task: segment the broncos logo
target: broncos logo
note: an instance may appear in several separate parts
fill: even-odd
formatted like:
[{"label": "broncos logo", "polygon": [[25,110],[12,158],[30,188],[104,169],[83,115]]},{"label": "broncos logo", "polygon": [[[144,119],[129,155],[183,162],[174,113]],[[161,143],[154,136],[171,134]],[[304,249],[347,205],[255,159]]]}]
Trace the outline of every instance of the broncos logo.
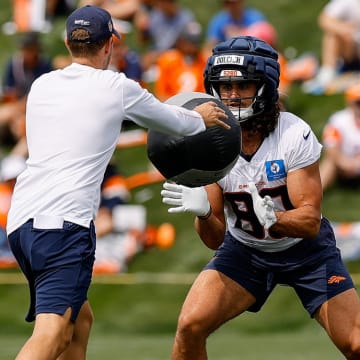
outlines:
[{"label": "broncos logo", "polygon": [[346,278],[342,276],[336,275],[331,276],[328,280],[328,284],[338,284],[342,281],[346,280]]}]

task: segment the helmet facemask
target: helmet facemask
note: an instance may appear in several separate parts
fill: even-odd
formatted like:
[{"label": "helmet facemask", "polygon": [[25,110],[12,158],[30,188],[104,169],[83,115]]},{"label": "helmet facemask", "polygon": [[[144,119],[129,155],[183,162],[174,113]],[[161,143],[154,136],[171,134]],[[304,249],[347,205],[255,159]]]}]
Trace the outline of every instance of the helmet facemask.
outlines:
[{"label": "helmet facemask", "polygon": [[[264,110],[264,106],[260,105],[264,102],[262,99],[265,85],[258,80],[248,80],[238,76],[234,77],[221,77],[221,75],[217,81],[211,81],[211,87],[213,96],[217,98],[223,102],[229,109],[240,123],[242,123],[248,120],[261,114]],[[231,83],[238,82],[253,82],[257,83],[257,90],[255,95],[250,97],[227,97],[221,96],[220,91],[220,84],[223,83],[227,83],[227,82]],[[236,70],[233,72],[236,73]]]}]

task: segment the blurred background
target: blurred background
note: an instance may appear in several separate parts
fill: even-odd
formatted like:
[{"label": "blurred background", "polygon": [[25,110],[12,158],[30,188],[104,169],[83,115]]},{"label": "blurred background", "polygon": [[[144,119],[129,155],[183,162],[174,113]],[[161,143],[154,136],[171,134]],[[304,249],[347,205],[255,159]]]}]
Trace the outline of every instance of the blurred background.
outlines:
[{"label": "blurred background", "polygon": [[[176,232],[170,236],[169,243],[143,246],[132,254],[131,259],[127,259],[126,266],[116,273],[101,271],[95,277],[89,296],[96,317],[90,341],[88,359],[169,360],[178,313],[185,296],[196,275],[212,256],[212,252],[202,245],[193,228],[193,217],[187,214],[170,215],[160,199],[161,177],[154,177],[154,183],[151,179],[128,186],[128,204],[144,206],[146,213],[146,223],[157,229],[164,223],[170,223]],[[234,320],[212,335],[209,340],[209,359],[243,359],[341,359],[340,354],[328,340],[323,331],[314,321],[310,320],[292,290],[282,287],[276,289],[260,314],[248,314]],[[294,70],[304,70],[302,60],[309,60],[311,76],[321,60],[321,45],[322,33],[318,25],[317,18],[327,1],[275,0],[271,1],[247,0],[246,5],[261,11],[276,30],[276,46],[287,59],[292,76],[283,99],[286,108],[298,115],[310,124],[320,140],[325,125],[330,115],[344,106],[343,77],[334,88],[317,94],[305,92],[302,85],[309,75],[294,75]],[[31,330],[31,325],[25,323],[24,318],[27,308],[28,291],[22,276],[16,268],[3,264],[0,275],[0,360],[9,360],[13,358]],[[67,65],[67,52],[63,43],[65,17],[79,2],[66,1],[56,6],[37,22],[42,51],[52,62],[54,69]],[[335,223],[355,223],[360,221],[360,192],[357,188],[334,185],[324,192],[323,214]],[[151,91],[156,91],[156,80],[158,76],[157,59],[149,57],[151,46],[145,43],[132,16],[125,15],[119,23],[127,46],[139,56],[143,71],[138,80]],[[0,74],[3,79],[8,61],[21,47],[23,32],[14,22],[14,0],[0,0]],[[119,146],[114,156],[114,164],[120,168],[123,177],[128,178],[140,173],[154,172],[147,158],[145,141],[130,141],[131,145]],[[178,4],[190,10],[202,29],[196,45],[204,45],[206,41],[206,32],[210,19],[223,8],[223,2],[218,0],[177,0]],[[14,148],[21,136],[16,133],[4,138],[0,152],[1,158],[5,158]],[[347,263],[354,276],[355,282],[359,282],[360,263],[356,256],[350,257]],[[125,131],[139,130],[134,125],[125,124]],[[18,1],[18,9],[27,5]],[[0,107],[0,118],[6,109]]]}]

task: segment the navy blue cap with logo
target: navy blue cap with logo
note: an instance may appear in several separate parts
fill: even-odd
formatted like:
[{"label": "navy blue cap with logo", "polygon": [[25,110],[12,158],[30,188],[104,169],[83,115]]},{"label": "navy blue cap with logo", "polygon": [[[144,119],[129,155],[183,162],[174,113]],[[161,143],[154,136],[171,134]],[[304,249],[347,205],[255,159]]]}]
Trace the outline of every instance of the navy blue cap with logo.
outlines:
[{"label": "navy blue cap with logo", "polygon": [[[118,38],[120,38],[119,34],[114,28],[113,22],[110,13],[104,9],[95,6],[87,5],[74,10],[67,19],[66,23],[66,27],[67,39],[70,41],[75,41],[87,43],[93,43],[102,40],[107,39],[114,35]],[[72,35],[73,31],[79,29],[83,29],[89,32],[89,37],[85,39],[81,39],[73,38]]]}]

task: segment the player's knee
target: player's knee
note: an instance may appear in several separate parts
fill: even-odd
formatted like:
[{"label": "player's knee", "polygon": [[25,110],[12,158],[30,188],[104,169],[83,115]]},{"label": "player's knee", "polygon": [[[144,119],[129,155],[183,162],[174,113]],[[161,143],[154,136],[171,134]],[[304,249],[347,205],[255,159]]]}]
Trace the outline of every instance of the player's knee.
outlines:
[{"label": "player's knee", "polygon": [[355,360],[360,359],[360,338],[357,336],[351,336],[346,343],[347,344],[343,344],[342,351],[346,358],[346,359],[351,360]]},{"label": "player's knee", "polygon": [[194,337],[198,338],[206,338],[210,333],[204,319],[203,319],[186,314],[181,314],[178,321],[178,328],[177,332],[181,337],[194,338]]}]

